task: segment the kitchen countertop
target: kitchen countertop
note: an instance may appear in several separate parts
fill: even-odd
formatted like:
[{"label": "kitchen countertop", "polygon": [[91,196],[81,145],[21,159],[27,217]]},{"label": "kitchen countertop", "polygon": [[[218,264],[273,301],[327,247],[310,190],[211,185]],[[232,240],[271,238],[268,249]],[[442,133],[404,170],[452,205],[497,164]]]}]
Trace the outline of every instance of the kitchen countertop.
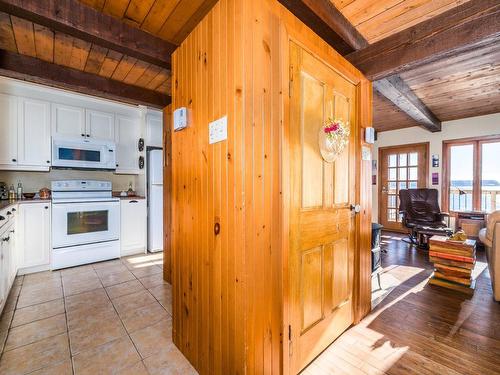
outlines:
[{"label": "kitchen countertop", "polygon": [[122,200],[141,200],[146,198],[143,196],[123,196],[125,197],[120,196],[118,197]]},{"label": "kitchen countertop", "polygon": [[0,200],[0,210],[6,209],[7,208],[13,205],[19,204],[30,203],[36,203],[49,202],[50,204],[51,200],[50,199],[46,199],[34,198],[35,199],[7,200]]}]

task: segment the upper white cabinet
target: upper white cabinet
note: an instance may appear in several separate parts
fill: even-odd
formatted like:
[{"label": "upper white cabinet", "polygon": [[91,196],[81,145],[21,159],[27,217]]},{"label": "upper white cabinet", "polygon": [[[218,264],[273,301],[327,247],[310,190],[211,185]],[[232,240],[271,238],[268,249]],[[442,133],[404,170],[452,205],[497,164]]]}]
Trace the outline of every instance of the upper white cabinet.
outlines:
[{"label": "upper white cabinet", "polygon": [[163,121],[161,113],[156,114],[150,113],[146,117],[146,127],[147,131],[146,144],[149,146],[159,147],[163,147],[163,125],[162,121]]},{"label": "upper white cabinet", "polygon": [[115,130],[114,115],[110,113],[93,110],[86,110],[86,135],[89,135],[94,138],[109,140],[114,140],[115,136],[114,135]]},{"label": "upper white cabinet", "polygon": [[89,137],[107,140],[114,140],[114,114],[95,110],[58,104],[53,104],[52,109],[52,132],[56,135],[60,135],[78,137]]},{"label": "upper white cabinet", "polygon": [[86,137],[85,116],[85,112],[83,108],[70,106],[56,103],[52,103],[52,135],[61,135],[79,137]]},{"label": "upper white cabinet", "polygon": [[0,168],[8,170],[24,170],[45,171],[49,170],[50,164],[50,104],[44,101],[0,94],[0,131],[2,135],[0,138]]},{"label": "upper white cabinet", "polygon": [[140,118],[130,117],[120,115],[116,115],[115,137],[116,147],[116,159],[117,165],[116,172],[126,174],[138,174],[140,170],[138,163],[139,154],[138,147],[138,141],[141,135],[140,122]]},{"label": "upper white cabinet", "polygon": [[18,113],[19,117],[18,126],[18,164],[27,167],[31,166],[35,167],[48,168],[51,162],[50,123],[50,103],[43,101],[25,98],[19,98],[19,109]]},{"label": "upper white cabinet", "polygon": [[16,166],[17,162],[17,117],[18,119],[17,97],[3,94],[0,94],[0,131],[1,135],[0,140],[0,165],[4,168],[8,169],[10,167]]}]

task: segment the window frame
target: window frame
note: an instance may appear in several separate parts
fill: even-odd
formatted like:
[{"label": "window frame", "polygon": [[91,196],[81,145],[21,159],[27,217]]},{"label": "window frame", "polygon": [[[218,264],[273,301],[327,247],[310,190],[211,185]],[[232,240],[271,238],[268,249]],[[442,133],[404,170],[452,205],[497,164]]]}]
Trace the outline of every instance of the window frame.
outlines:
[{"label": "window frame", "polygon": [[482,144],[500,142],[500,134],[486,136],[465,138],[460,139],[448,140],[443,141],[442,152],[443,165],[442,170],[443,180],[441,189],[442,203],[442,209],[451,214],[464,211],[450,211],[449,202],[451,161],[450,154],[450,148],[454,146],[473,145],[473,169],[474,173],[473,178],[472,205],[472,212],[483,212],[481,209],[481,191],[482,169]]}]

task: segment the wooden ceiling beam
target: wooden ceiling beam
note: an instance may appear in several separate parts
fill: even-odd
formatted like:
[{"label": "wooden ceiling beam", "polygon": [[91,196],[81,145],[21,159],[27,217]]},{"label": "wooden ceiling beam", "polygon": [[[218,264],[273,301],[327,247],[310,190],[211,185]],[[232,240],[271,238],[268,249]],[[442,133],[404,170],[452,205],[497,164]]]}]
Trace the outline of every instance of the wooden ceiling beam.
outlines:
[{"label": "wooden ceiling beam", "polygon": [[498,0],[471,0],[442,14],[376,42],[365,48],[349,54],[346,58],[363,72],[370,79],[375,80],[380,79],[463,53],[481,49],[486,46],[500,42],[500,4]]},{"label": "wooden ceiling beam", "polygon": [[162,109],[171,102],[170,96],[159,92],[127,84],[104,77],[51,63],[32,57],[15,53],[0,49],[0,75],[78,92],[137,105],[145,105]]},{"label": "wooden ceiling beam", "polygon": [[358,49],[368,46],[368,42],[334,5],[328,0],[277,0],[323,39],[338,52],[343,55],[350,53]]},{"label": "wooden ceiling beam", "polygon": [[407,84],[398,76],[393,76],[373,82],[373,86],[375,90],[384,96],[410,117],[416,121],[420,126],[432,132],[436,132],[441,131],[441,122],[415,94]]},{"label": "wooden ceiling beam", "polygon": [[110,49],[164,68],[171,69],[171,54],[176,49],[175,45],[134,27],[130,26],[119,20],[87,6],[76,0],[0,0],[0,11],[22,18],[49,28]]}]

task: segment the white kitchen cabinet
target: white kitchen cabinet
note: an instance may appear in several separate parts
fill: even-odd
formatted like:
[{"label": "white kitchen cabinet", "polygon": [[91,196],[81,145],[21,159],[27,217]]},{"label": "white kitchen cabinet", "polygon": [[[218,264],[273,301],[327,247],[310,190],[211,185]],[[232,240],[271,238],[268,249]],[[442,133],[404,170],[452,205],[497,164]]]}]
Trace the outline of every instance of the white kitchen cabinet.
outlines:
[{"label": "white kitchen cabinet", "polygon": [[110,113],[86,109],[86,134],[93,138],[114,141],[115,135],[114,137],[115,127],[114,114]]},{"label": "white kitchen cabinet", "polygon": [[0,142],[0,168],[5,169],[9,169],[17,165],[17,125],[18,113],[17,102],[18,98],[10,95],[0,94],[0,135],[1,133]]},{"label": "white kitchen cabinet", "polygon": [[22,269],[23,273],[33,270],[39,271],[45,269],[49,269],[51,245],[50,237],[51,233],[51,202],[41,202],[23,203],[19,205],[18,216],[17,220],[18,226],[18,247],[21,252],[19,269]]},{"label": "white kitchen cabinet", "polygon": [[115,114],[96,110],[59,104],[52,104],[52,131],[54,135],[90,138],[94,138],[114,141],[115,124],[114,115]]},{"label": "white kitchen cabinet", "polygon": [[141,135],[140,122],[139,116],[137,118],[118,115],[116,117],[115,133],[116,151],[116,165],[117,163],[116,173],[129,174],[138,174],[140,171],[138,163],[139,154],[138,147],[138,141]]},{"label": "white kitchen cabinet", "polygon": [[163,125],[162,121],[163,121],[161,113],[156,114],[150,113],[146,117],[146,125],[147,133],[146,142],[147,146],[159,147],[163,147]]},{"label": "white kitchen cabinet", "polygon": [[146,199],[121,199],[121,233],[120,237],[121,247],[121,256],[125,256],[133,254],[142,253],[146,251],[147,216]]},{"label": "white kitchen cabinet", "polygon": [[52,105],[52,135],[57,135],[77,137],[86,137],[85,112],[84,108],[77,107],[54,103]]},{"label": "white kitchen cabinet", "polygon": [[50,103],[43,101],[26,98],[19,98],[18,117],[18,153],[17,164],[25,169],[43,169],[48,170],[51,162],[51,142],[50,137],[51,133],[50,116]]},{"label": "white kitchen cabinet", "polygon": [[11,220],[7,224],[0,228],[0,315],[2,311],[17,272],[16,256],[15,227],[15,221]]}]

